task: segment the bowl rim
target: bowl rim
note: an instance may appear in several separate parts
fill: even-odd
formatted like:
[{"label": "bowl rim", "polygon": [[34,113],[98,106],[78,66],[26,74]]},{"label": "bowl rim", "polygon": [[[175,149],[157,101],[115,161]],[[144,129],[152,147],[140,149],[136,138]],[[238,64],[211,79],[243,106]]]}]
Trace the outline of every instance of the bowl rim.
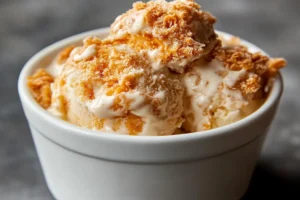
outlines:
[{"label": "bowl rim", "polygon": [[[75,125],[60,119],[48,112],[37,103],[32,96],[26,84],[27,78],[31,73],[32,69],[38,61],[57,50],[63,48],[64,46],[72,44],[81,40],[85,37],[94,35],[107,34],[110,29],[106,27],[85,32],[66,38],[48,46],[37,53],[24,65],[19,76],[18,83],[18,90],[22,103],[33,112],[37,112],[39,116],[55,126],[59,126],[59,128],[90,139],[101,140],[106,140],[118,142],[147,143],[165,143],[196,140],[206,139],[223,135],[241,128],[247,126],[247,124],[255,122],[257,119],[262,117],[264,113],[271,109],[276,102],[280,99],[283,89],[283,80],[281,74],[279,73],[274,82],[271,90],[266,100],[260,108],[248,116],[234,123],[213,129],[209,130],[184,134],[180,134],[163,136],[135,136],[110,133],[94,130],[93,130]],[[267,55],[264,51],[248,41],[241,39],[241,43],[254,50],[259,51]],[[220,31],[215,31],[225,37],[231,37],[231,34]]]}]

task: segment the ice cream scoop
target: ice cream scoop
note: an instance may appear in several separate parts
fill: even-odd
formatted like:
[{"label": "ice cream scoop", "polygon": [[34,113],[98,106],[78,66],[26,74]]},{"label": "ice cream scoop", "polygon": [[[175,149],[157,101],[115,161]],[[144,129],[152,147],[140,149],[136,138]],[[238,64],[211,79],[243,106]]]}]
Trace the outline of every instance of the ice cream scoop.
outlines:
[{"label": "ice cream scoop", "polygon": [[276,74],[279,69],[285,65],[285,61],[281,59],[271,59],[259,53],[250,53],[245,47],[238,45],[221,47],[213,52],[214,59],[211,62],[204,59],[200,59],[192,63],[190,69],[181,80],[185,86],[186,90],[184,101],[184,115],[185,121],[183,125],[185,132],[194,132],[206,130],[227,125],[242,119],[258,109],[262,104],[266,98],[271,85],[268,81],[272,81],[272,73]]},{"label": "ice cream scoop", "polygon": [[162,0],[150,1],[146,3],[140,2],[135,3],[132,9],[116,18],[115,22],[111,26],[111,34],[108,38],[112,39],[119,43],[125,43],[138,50],[147,50],[150,57],[153,61],[151,65],[155,70],[166,66],[178,73],[183,73],[186,67],[193,61],[205,55],[211,51],[217,43],[217,36],[214,30],[213,25],[216,20],[212,15],[207,12],[201,10],[199,5],[192,0],[177,0],[169,2]]},{"label": "ice cream scoop", "polygon": [[[83,46],[75,48],[71,51],[66,62],[62,65],[53,65],[50,67],[62,67],[61,72],[56,78],[52,86],[52,104],[48,109],[51,113],[56,114],[60,117],[78,125],[107,132],[118,132],[123,134],[140,135],[156,134],[157,135],[165,135],[172,134],[175,130],[181,126],[182,120],[183,103],[182,102],[184,90],[176,74],[172,74],[166,67],[155,71],[150,67],[151,63],[147,53],[142,51],[138,52],[127,45],[114,45],[107,41],[93,37],[85,39]],[[53,69],[49,71],[58,71]]]}]

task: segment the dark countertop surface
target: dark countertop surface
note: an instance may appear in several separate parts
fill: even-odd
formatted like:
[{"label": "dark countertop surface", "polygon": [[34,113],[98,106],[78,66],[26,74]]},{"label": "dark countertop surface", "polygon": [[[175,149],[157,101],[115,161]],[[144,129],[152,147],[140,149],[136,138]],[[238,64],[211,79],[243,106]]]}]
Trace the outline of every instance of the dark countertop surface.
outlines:
[{"label": "dark countertop surface", "polygon": [[[54,199],[47,188],[23,111],[21,107],[17,92],[17,80],[19,73],[25,62],[39,50],[56,41],[80,32],[98,28],[108,26],[116,16],[131,7],[132,0],[111,0],[107,1],[91,0],[0,0],[0,115],[0,199],[7,200],[49,200]],[[285,82],[285,89],[279,109],[268,136],[267,140],[247,194],[244,199],[255,199],[279,197],[283,199],[300,199],[300,77],[300,38],[300,0],[199,0],[204,9],[208,10],[218,18],[217,29],[240,36],[259,46],[273,56],[283,56],[288,60],[289,66],[282,71]]]}]

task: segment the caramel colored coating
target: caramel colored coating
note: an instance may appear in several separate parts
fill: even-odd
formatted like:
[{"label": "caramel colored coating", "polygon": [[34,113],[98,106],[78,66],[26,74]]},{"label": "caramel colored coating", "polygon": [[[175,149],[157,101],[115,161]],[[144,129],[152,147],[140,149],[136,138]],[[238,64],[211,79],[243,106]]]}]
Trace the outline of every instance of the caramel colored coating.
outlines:
[{"label": "caramel colored coating", "polygon": [[[242,69],[247,70],[247,74],[243,79],[238,82],[235,87],[240,89],[244,95],[248,95],[253,94],[262,89],[263,89],[267,82],[278,73],[278,71],[286,65],[286,61],[282,58],[270,58],[260,53],[250,53],[247,48],[239,45],[237,46],[222,47],[217,49],[213,52],[214,57],[224,65],[227,69],[234,71],[238,71]],[[251,71],[252,75],[250,77],[249,75]]]},{"label": "caramel colored coating", "polygon": [[133,114],[129,114],[127,117],[126,122],[125,120],[125,125],[128,130],[129,130],[129,134],[132,135],[137,135],[137,133],[141,132],[143,128],[144,123],[141,117],[137,116]]},{"label": "caramel colored coating", "polygon": [[63,64],[68,58],[71,52],[75,47],[74,46],[70,46],[65,48],[58,54],[57,59],[57,63],[59,64]]},{"label": "caramel colored coating", "polygon": [[32,76],[28,77],[27,84],[33,96],[36,100],[43,108],[47,109],[51,104],[51,98],[52,94],[51,90],[50,85],[54,80],[52,76],[44,69],[38,69]]}]

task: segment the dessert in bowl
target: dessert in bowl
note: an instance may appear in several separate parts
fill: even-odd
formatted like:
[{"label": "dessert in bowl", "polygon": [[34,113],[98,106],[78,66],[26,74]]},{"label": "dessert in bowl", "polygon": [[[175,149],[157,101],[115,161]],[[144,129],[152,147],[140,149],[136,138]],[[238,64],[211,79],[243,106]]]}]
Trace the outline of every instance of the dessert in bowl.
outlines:
[{"label": "dessert in bowl", "polygon": [[19,81],[19,91],[23,107],[29,123],[49,188],[57,199],[211,199],[239,199],[246,190],[268,128],[274,115],[282,90],[282,81],[277,71],[286,64],[281,58],[270,58],[256,46],[225,33],[214,31],[213,26],[216,18],[204,11],[193,1],[155,1],[146,3],[136,3],[133,8],[116,19],[110,29],[100,29],[77,35],[58,42],[41,51],[28,62],[22,71]]}]

